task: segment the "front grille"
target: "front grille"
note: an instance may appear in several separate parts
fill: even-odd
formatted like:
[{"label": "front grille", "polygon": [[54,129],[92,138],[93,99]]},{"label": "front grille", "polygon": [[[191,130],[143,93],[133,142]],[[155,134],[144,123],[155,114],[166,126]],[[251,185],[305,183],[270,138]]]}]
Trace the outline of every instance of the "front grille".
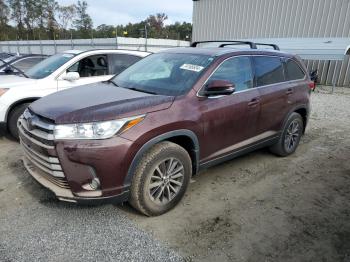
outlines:
[{"label": "front grille", "polygon": [[19,131],[20,133],[21,143],[25,156],[30,163],[32,167],[36,169],[37,173],[50,182],[62,188],[69,189],[68,183],[66,179],[59,160],[57,157],[48,154],[48,150],[54,151],[55,147],[54,148],[53,133],[54,125],[48,123],[43,121],[37,116],[26,110],[24,114],[20,118],[18,124]]},{"label": "front grille", "polygon": [[53,145],[54,135],[53,137],[54,124],[48,121],[48,120],[41,117],[32,113],[27,109],[24,113],[20,118],[18,124],[19,128],[28,136],[44,144],[53,146],[54,144]]}]

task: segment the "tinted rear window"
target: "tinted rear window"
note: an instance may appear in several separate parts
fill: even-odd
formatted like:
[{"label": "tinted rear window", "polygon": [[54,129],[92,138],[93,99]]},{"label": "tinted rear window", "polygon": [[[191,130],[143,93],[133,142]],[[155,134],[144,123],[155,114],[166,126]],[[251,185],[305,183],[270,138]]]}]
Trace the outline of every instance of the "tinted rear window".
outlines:
[{"label": "tinted rear window", "polygon": [[109,61],[111,70],[111,74],[118,74],[120,73],[133,64],[141,59],[142,59],[142,57],[134,56],[135,55],[119,54],[113,54],[109,55]]},{"label": "tinted rear window", "polygon": [[255,72],[257,84],[257,86],[261,86],[273,84],[285,81],[284,76],[283,66],[280,58],[279,57],[258,56],[254,57],[253,56],[254,62]]},{"label": "tinted rear window", "polygon": [[288,59],[285,64],[286,72],[286,76],[287,80],[295,80],[302,79],[305,77],[305,73],[303,71],[299,66],[294,60]]}]

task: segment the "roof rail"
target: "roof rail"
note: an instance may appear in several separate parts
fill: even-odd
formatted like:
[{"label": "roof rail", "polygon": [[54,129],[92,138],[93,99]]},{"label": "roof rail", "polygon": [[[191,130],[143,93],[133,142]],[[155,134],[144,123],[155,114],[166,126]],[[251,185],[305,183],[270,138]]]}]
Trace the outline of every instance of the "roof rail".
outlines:
[{"label": "roof rail", "polygon": [[244,44],[249,45],[251,49],[257,49],[256,44],[252,42],[248,41],[241,41],[225,40],[221,40],[217,41],[213,40],[208,40],[210,41],[198,41],[191,43],[190,47],[197,47],[198,44],[205,43],[225,43],[223,44],[222,44],[218,47],[223,47],[229,45],[237,45]]},{"label": "roof rail", "polygon": [[269,46],[273,47],[274,50],[280,50],[279,46],[275,44],[271,44],[261,43],[254,43],[257,45]]}]

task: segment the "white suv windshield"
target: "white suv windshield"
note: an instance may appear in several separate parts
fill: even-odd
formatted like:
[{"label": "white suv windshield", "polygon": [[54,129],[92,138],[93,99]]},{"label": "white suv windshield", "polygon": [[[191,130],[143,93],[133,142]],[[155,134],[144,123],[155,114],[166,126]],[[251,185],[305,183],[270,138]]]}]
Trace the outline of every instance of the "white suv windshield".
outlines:
[{"label": "white suv windshield", "polygon": [[181,53],[157,53],[147,57],[134,64],[118,75],[112,80],[115,84],[121,87],[137,90],[143,92],[164,95],[182,95],[189,91],[202,73],[214,59],[212,56],[204,55]]},{"label": "white suv windshield", "polygon": [[57,54],[50,57],[46,59],[34,66],[26,72],[26,75],[31,78],[36,79],[41,79],[46,77],[52,73],[76,55],[72,54],[65,53],[63,54]]}]

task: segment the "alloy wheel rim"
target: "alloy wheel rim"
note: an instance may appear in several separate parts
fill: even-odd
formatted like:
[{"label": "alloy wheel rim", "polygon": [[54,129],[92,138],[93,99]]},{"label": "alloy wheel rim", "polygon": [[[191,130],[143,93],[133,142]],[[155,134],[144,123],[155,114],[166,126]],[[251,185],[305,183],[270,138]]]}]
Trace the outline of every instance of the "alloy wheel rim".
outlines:
[{"label": "alloy wheel rim", "polygon": [[291,122],[286,131],[285,139],[284,144],[285,144],[285,148],[289,151],[292,151],[296,146],[299,139],[300,133],[300,126],[297,120],[295,120]]},{"label": "alloy wheel rim", "polygon": [[182,163],[178,159],[174,158],[168,158],[159,163],[152,172],[148,186],[149,195],[152,201],[159,205],[164,205],[170,202],[179,192],[183,184],[184,176],[184,167]]}]

